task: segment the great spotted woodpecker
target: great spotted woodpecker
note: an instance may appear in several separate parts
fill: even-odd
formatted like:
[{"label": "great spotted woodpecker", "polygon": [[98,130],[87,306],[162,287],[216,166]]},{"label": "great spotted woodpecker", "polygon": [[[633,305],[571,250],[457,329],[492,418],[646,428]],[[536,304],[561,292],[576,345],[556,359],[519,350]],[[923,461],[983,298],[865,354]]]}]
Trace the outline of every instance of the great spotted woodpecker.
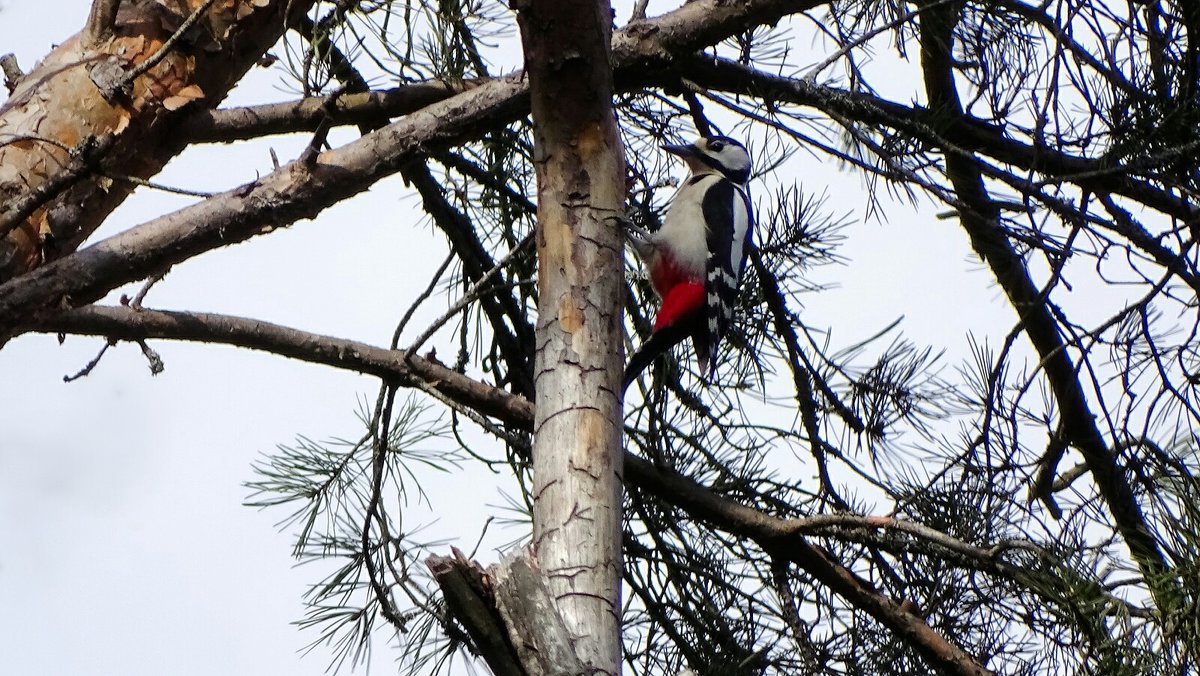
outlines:
[{"label": "great spotted woodpecker", "polygon": [[682,158],[692,173],[673,196],[660,229],[651,233],[630,225],[630,243],[647,268],[652,286],[662,300],[650,338],[632,354],[624,374],[624,389],[653,361],[690,335],[702,378],[710,376],[715,364],[722,337],[731,321],[754,224],[752,208],[746,189],[751,169],[750,155],[741,143],[726,137],[701,138],[688,145],[664,145],[663,149]]}]

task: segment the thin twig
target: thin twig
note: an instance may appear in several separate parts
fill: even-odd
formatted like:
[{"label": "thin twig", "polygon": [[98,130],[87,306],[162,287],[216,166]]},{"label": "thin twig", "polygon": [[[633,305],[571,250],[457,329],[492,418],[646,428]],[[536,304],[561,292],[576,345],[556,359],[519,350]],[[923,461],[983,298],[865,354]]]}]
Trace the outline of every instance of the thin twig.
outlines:
[{"label": "thin twig", "polygon": [[386,546],[391,537],[386,531],[386,521],[382,509],[382,488],[389,448],[388,431],[391,425],[392,411],[397,388],[393,385],[383,384],[380,394],[382,409],[381,414],[376,416],[377,424],[373,433],[372,450],[371,491],[361,530],[361,552],[371,588],[380,606],[380,611],[384,618],[402,633],[407,632],[407,622],[392,602],[389,590],[382,584],[382,575],[377,566],[371,544],[372,522],[377,522],[381,528],[380,547],[383,556],[387,557]]},{"label": "thin twig", "polygon": [[455,258],[455,252],[451,251],[435,273],[427,286],[408,308],[398,323],[391,340],[390,348],[394,350],[398,348],[399,340],[408,323],[421,304],[431,296],[442,276]]},{"label": "thin twig", "polygon": [[141,310],[144,299],[151,288],[165,277],[171,268],[149,278],[133,299],[127,301],[126,297],[122,296],[121,303],[135,310]]},{"label": "thin twig", "polygon": [[528,457],[531,450],[530,441],[528,437],[509,432],[489,421],[476,411],[442,393],[424,380],[414,380],[413,385],[427,394],[453,410],[474,422],[488,432],[522,452]]},{"label": "thin twig", "polygon": [[156,351],[149,347],[145,340],[137,340],[137,342],[147,360],[152,375],[157,375],[161,373],[165,370],[165,365],[161,357]]},{"label": "thin twig", "polygon": [[63,383],[69,383],[89,375],[96,368],[109,347],[116,345],[118,340],[114,338],[108,338],[95,357],[91,360],[80,370],[74,374],[63,377]]},{"label": "thin twig", "polygon": [[130,175],[116,174],[109,172],[103,172],[105,177],[164,192],[186,196],[202,198],[210,198],[219,193],[215,192],[201,191],[167,185]]},{"label": "thin twig", "polygon": [[342,84],[326,99],[322,108],[323,116],[318,124],[308,145],[301,154],[299,160],[304,165],[310,167],[315,163],[316,159],[325,146],[329,133],[333,126],[339,98],[350,90],[351,85]]},{"label": "thin twig", "polygon": [[207,0],[191,14],[156,52],[125,75],[118,85],[118,89],[123,92],[128,92],[134,80],[147,72],[159,63],[169,54],[188,31],[193,27],[215,2],[215,0]]},{"label": "thin twig", "polygon": [[808,70],[802,79],[811,83],[815,81],[820,72],[853,50],[859,47],[885,31],[897,28],[909,22],[918,16],[922,11],[951,2],[956,0],[940,0],[923,5],[887,23],[879,25],[863,34],[854,40],[845,44],[825,59]]},{"label": "thin twig", "polygon": [[439,329],[456,314],[476,299],[484,285],[494,276],[507,265],[510,260],[533,241],[533,234],[530,233],[477,280],[458,301],[451,306],[445,313],[431,324],[405,351],[405,359],[413,354]]}]

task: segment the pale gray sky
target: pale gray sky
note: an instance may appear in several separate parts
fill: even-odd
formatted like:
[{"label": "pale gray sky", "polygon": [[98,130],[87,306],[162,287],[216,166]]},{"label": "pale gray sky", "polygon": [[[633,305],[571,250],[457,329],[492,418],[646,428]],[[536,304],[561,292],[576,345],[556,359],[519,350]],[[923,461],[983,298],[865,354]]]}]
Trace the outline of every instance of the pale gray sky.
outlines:
[{"label": "pale gray sky", "polygon": [[[373,379],[240,350],[175,343],[154,343],[166,363],[165,373],[152,378],[136,345],[113,348],[90,377],[68,385],[61,381],[93,358],[102,340],[72,337],[61,347],[52,336],[26,335],[0,350],[0,587],[0,672],[8,674],[316,675],[324,673],[330,651],[322,649],[303,659],[297,652],[316,637],[289,624],[302,615],[301,593],[320,578],[317,569],[292,567],[290,534],[279,534],[274,525],[286,512],[243,508],[252,460],[301,434],[320,439],[361,434],[354,413],[357,397],[375,393]],[[397,317],[441,260],[431,260],[433,235],[422,226],[416,200],[402,197],[399,179],[382,182],[370,194],[287,231],[208,255],[175,269],[147,300],[147,306],[225,311],[386,345]],[[226,189],[271,169],[268,145],[286,162],[308,141],[298,135],[250,145],[196,147],[170,166],[157,180],[198,189]],[[25,69],[84,24],[89,3],[84,0],[5,0],[0,15],[0,53],[15,52]],[[142,190],[111,218],[97,237],[120,231],[193,200]],[[234,102],[284,99],[277,74],[258,71],[235,91]],[[462,515],[440,514],[445,533],[463,532],[473,545],[482,510],[463,510]],[[374,673],[389,673],[394,655],[381,640]],[[444,476],[431,476],[431,493],[444,495],[458,489]],[[494,502],[493,491],[473,493]]]},{"label": "pale gray sky", "polygon": [[[374,380],[276,357],[226,348],[154,342],[166,365],[165,373],[152,378],[136,345],[122,344],[111,350],[91,376],[70,385],[61,381],[93,358],[102,340],[72,337],[61,347],[52,336],[26,335],[0,349],[0,649],[0,672],[11,674],[257,676],[323,674],[330,654],[324,648],[303,659],[297,652],[316,637],[289,624],[302,615],[301,593],[321,576],[312,568],[292,568],[290,535],[275,530],[283,511],[260,512],[242,506],[252,460],[300,434],[319,439],[360,434],[354,413],[357,397],[375,395]],[[384,345],[401,313],[445,254],[397,179],[390,179],[314,221],[203,256],[174,270],[146,301],[152,307],[216,311],[242,315]],[[960,344],[966,329],[1012,325],[977,266],[967,262],[967,246],[953,221],[937,221],[902,207],[888,225],[863,221],[859,179],[811,164],[803,153],[794,170],[808,192],[828,191],[833,210],[857,218],[842,254],[852,259],[851,267],[818,272],[821,281],[838,280],[840,288],[810,299],[805,315],[814,326],[838,325],[833,344],[844,345],[863,339],[904,313],[906,331],[919,342],[954,335]],[[155,180],[191,188],[223,190],[270,170],[269,146],[285,161],[296,155],[308,137],[294,136],[247,144],[193,148]],[[61,39],[82,28],[89,3],[84,0],[2,0],[0,53],[15,52],[26,70]],[[494,489],[474,483],[482,477],[429,473],[426,486],[440,518],[430,537],[459,535],[468,550],[473,544],[490,505],[501,502]],[[143,190],[112,216],[97,237],[111,234],[189,203],[190,199]],[[286,99],[277,74],[258,70],[234,91],[234,104]],[[395,652],[380,640],[372,671],[391,674]],[[417,522],[434,518],[417,511]]]}]

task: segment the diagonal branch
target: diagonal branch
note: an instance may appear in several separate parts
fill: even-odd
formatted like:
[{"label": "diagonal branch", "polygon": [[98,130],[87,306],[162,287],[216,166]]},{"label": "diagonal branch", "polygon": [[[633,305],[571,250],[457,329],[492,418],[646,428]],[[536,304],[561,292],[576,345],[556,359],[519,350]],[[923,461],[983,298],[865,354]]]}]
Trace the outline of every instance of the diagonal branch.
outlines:
[{"label": "diagonal branch", "polygon": [[[8,280],[75,250],[132,191],[132,183],[88,180],[68,152],[84,138],[111,138],[104,150],[87,159],[99,166],[120,166],[121,173],[141,179],[152,177],[187,144],[175,133],[178,123],[195,107],[216,105],[284,30],[290,12],[305,12],[313,0],[263,0],[253,3],[141,3],[95,0],[85,30],[56,46],[14,89],[12,95],[0,108],[0,178],[4,203],[19,204],[47,198],[0,243],[0,280]],[[185,37],[196,34],[187,28],[198,21],[211,38],[202,47]]]},{"label": "diagonal branch", "polygon": [[[837,509],[847,509],[848,505],[837,495],[829,475],[826,454],[829,447],[822,434],[817,401],[813,389],[814,374],[810,374],[804,367],[801,347],[794,328],[795,317],[788,308],[776,278],[763,262],[761,253],[756,249],[751,249],[750,258],[759,278],[776,333],[783,338],[787,351],[788,368],[791,372],[796,402],[805,431],[808,436],[812,455],[817,467],[822,488],[836,503]],[[866,428],[853,412],[838,409],[848,426],[858,433]]]},{"label": "diagonal branch", "polygon": [[533,404],[452,370],[437,361],[414,355],[405,358],[404,350],[391,350],[349,340],[316,334],[259,320],[219,314],[179,312],[111,306],[89,306],[61,312],[25,328],[30,331],[104,336],[120,340],[137,340],[155,338],[232,345],[370,375],[408,387],[419,381],[431,384],[437,391],[454,400],[463,402],[480,412],[514,426],[528,428],[533,414]]},{"label": "diagonal branch", "polygon": [[629,483],[655,495],[687,511],[692,517],[709,523],[724,531],[751,539],[778,559],[794,563],[860,610],[867,613],[915,648],[940,674],[979,675],[993,673],[933,629],[924,620],[903,605],[887,597],[834,558],[830,553],[804,539],[789,520],[778,519],[719,495],[686,477],[657,467],[645,460],[627,453],[625,459],[626,478]]},{"label": "diagonal branch", "polygon": [[[497,265],[479,237],[476,229],[466,214],[457,209],[446,199],[442,186],[434,178],[424,162],[411,164],[402,170],[402,175],[421,195],[425,210],[446,236],[455,254],[462,264],[464,276],[472,284],[479,284],[489,272]],[[483,311],[489,322],[508,369],[506,379],[512,383],[517,394],[532,398],[533,391],[532,370],[532,350],[534,343],[534,331],[528,320],[528,315],[517,296],[505,290],[502,283],[495,293],[480,298]]]},{"label": "diagonal branch", "polygon": [[516,118],[523,110],[522,96],[528,86],[518,78],[510,77],[446,100],[337,149],[320,154],[313,163],[292,163],[254,182],[138,226],[0,286],[0,335],[6,335],[37,313],[60,304],[79,305],[94,301],[116,286],[151,275],[195,255],[311,217],[331,205],[360,192],[418,156],[424,147],[444,145],[463,140],[480,125],[500,124]]}]

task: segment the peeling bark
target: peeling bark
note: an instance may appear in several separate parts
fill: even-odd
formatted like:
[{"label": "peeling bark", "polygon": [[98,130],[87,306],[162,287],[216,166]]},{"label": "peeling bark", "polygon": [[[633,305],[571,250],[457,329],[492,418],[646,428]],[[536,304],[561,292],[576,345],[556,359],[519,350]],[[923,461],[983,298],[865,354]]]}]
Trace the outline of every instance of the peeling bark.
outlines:
[{"label": "peeling bark", "polygon": [[[312,4],[312,0],[182,0],[173,3],[133,0],[117,3],[96,0],[86,28],[57,47],[17,84],[8,101],[0,109],[0,203],[10,204],[69,173],[72,180],[58,182],[29,215],[8,213],[9,221],[0,223],[0,283],[75,250],[131,192],[134,184],[105,176],[105,167],[119,168],[119,175],[149,178],[186,145],[176,132],[177,124],[194,107],[213,108],[285,31],[285,11],[303,12]],[[101,137],[113,139],[103,152],[84,156],[82,152]],[[188,17],[208,4],[190,28],[185,27]],[[81,158],[89,171],[78,170]]]},{"label": "peeling bark", "polygon": [[533,557],[522,556],[499,566],[492,566],[489,570],[496,581],[496,601],[526,672],[532,676],[553,676],[589,673],[580,660],[573,646],[572,637],[561,616],[556,610],[557,604],[547,584],[547,579]]},{"label": "peeling bark", "polygon": [[475,562],[468,559],[456,548],[452,548],[453,557],[433,555],[426,559],[426,564],[441,589],[448,608],[467,631],[474,645],[496,676],[526,676],[517,651],[509,637],[509,627],[498,609],[496,581],[490,571],[485,571]]}]

